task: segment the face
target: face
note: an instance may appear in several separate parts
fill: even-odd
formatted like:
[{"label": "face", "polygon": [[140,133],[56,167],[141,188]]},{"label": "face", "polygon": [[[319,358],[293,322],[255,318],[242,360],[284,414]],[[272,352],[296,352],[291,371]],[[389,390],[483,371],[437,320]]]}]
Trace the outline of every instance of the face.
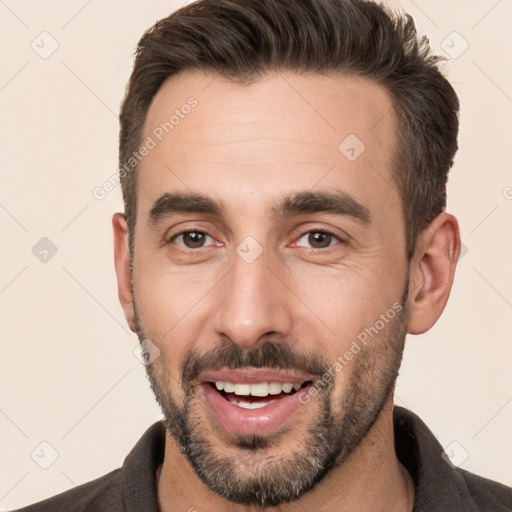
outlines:
[{"label": "face", "polygon": [[153,100],[146,119],[143,139],[156,142],[139,165],[133,273],[134,327],[141,340],[149,339],[161,353],[147,369],[151,384],[165,416],[167,427],[198,476],[215,492],[231,501],[248,505],[275,506],[302,496],[358,446],[391,396],[401,357],[407,322],[407,270],[402,205],[392,177],[392,157],[396,128],[390,99],[381,87],[356,77],[304,75],[290,73],[270,74],[250,85],[237,85],[217,76],[186,71],[167,81]]}]

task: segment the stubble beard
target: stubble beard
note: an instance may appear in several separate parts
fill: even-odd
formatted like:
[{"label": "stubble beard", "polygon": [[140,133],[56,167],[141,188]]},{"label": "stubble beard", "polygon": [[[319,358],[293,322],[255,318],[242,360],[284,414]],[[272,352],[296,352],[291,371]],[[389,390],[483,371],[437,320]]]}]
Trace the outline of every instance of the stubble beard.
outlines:
[{"label": "stubble beard", "polygon": [[[402,309],[387,327],[385,335],[369,342],[349,364],[353,365],[352,372],[340,400],[333,404],[335,378],[305,407],[310,417],[308,428],[293,434],[295,448],[284,451],[280,446],[290,435],[287,427],[266,435],[246,435],[230,436],[228,445],[219,444],[220,430],[198,403],[196,389],[189,384],[200,371],[212,364],[218,368],[225,366],[236,368],[251,366],[256,367],[301,368],[320,377],[331,367],[321,357],[298,355],[291,344],[268,342],[248,352],[231,341],[224,340],[218,350],[205,354],[189,352],[183,365],[180,383],[185,397],[181,404],[171,391],[170,378],[158,359],[146,368],[151,387],[163,413],[165,426],[197,475],[212,492],[234,503],[264,508],[275,507],[298,499],[313,488],[334,468],[342,464],[361,442],[378,419],[383,407],[392,396],[402,357],[407,323],[407,301],[408,287],[406,283],[401,301]],[[145,339],[136,307],[135,329],[141,341]]]}]

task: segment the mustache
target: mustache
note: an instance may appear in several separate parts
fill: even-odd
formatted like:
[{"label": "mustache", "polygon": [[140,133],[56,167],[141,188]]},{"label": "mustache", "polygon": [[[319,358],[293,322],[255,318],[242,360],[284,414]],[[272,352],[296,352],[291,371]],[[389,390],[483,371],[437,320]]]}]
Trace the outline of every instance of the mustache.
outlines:
[{"label": "mustache", "polygon": [[182,367],[181,378],[182,385],[185,390],[190,389],[192,383],[198,379],[201,374],[207,371],[214,371],[223,368],[237,369],[250,368],[262,368],[291,369],[316,376],[320,376],[328,371],[329,366],[325,360],[317,354],[297,352],[290,343],[267,341],[261,345],[251,350],[244,349],[229,339],[223,339],[218,346],[201,354],[194,349],[188,352]]}]

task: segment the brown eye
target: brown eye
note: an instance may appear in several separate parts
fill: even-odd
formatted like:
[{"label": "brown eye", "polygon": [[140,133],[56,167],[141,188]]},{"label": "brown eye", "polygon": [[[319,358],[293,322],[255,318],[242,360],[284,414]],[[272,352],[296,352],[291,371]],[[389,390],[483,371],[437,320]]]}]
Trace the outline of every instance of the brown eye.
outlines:
[{"label": "brown eye", "polygon": [[212,238],[204,232],[194,231],[187,231],[179,234],[175,236],[172,240],[177,243],[177,244],[190,249],[200,248],[204,246],[208,238]]},{"label": "brown eye", "polygon": [[298,246],[303,247],[307,247],[315,249],[323,249],[333,245],[333,242],[337,241],[339,237],[337,237],[331,233],[323,231],[311,231],[301,236],[297,244]]},{"label": "brown eye", "polygon": [[331,243],[332,239],[332,235],[322,232],[314,232],[309,234],[308,241],[312,247],[317,248],[323,248],[328,247]]}]

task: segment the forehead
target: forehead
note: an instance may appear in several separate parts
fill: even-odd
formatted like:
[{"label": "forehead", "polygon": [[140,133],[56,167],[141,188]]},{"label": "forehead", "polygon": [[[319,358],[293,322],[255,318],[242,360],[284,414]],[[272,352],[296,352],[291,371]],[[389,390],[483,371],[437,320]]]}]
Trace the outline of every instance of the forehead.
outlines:
[{"label": "forehead", "polygon": [[148,111],[144,127],[143,140],[153,140],[154,146],[139,164],[138,194],[139,212],[149,211],[151,205],[162,193],[177,190],[205,193],[235,207],[271,201],[285,193],[315,189],[343,189],[364,203],[386,209],[390,199],[398,206],[399,198],[392,177],[392,158],[395,141],[395,119],[390,97],[382,86],[355,76],[300,74],[288,72],[270,73],[250,84],[237,84],[217,75],[187,70],[167,80],[154,98]]}]

